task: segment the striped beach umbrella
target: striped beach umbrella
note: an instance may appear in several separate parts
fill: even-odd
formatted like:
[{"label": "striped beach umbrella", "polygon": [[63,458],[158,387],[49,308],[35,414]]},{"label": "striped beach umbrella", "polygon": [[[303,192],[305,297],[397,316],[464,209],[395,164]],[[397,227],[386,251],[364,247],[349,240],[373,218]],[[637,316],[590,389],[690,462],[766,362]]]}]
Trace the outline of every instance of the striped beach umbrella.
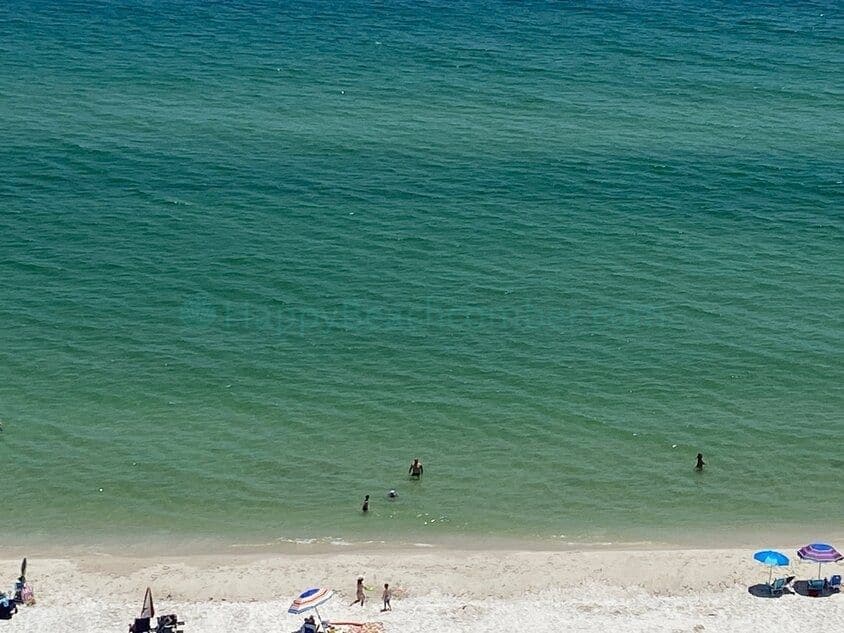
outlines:
[{"label": "striped beach umbrella", "polygon": [[312,609],[314,610],[321,624],[322,620],[316,608],[326,602],[333,597],[333,590],[326,588],[309,588],[297,596],[289,608],[287,613],[298,615],[306,612]]},{"label": "striped beach umbrella", "polygon": [[842,561],[844,556],[831,545],[822,543],[814,543],[805,546],[796,552],[800,559],[819,563],[818,577],[821,578],[821,565],[825,563]]}]

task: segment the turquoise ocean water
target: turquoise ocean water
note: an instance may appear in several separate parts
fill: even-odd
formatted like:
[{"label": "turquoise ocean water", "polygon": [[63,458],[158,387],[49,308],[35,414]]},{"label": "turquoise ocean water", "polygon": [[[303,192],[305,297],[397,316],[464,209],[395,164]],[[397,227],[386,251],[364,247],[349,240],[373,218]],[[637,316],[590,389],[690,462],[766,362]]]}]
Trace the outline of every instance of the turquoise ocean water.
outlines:
[{"label": "turquoise ocean water", "polygon": [[[841,2],[760,3],[626,2],[49,2],[9,0],[0,4],[0,337],[0,459],[6,487],[0,530],[10,544],[25,525],[29,538],[78,541],[153,536],[257,542],[307,538],[418,540],[490,536],[587,542],[650,539],[795,527],[813,538],[844,523],[844,193],[843,19]],[[427,466],[423,482],[408,482],[406,466],[417,455]],[[357,511],[367,492],[375,499],[370,517]],[[692,471],[698,450],[710,464],[702,475]],[[396,504],[383,499],[392,486],[402,495]]]}]

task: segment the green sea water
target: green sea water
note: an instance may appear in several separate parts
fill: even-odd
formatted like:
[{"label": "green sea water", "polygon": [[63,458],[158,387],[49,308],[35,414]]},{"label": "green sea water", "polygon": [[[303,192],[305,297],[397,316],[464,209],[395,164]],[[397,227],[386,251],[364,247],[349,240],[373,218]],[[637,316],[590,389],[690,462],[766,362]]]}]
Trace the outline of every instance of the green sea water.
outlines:
[{"label": "green sea water", "polygon": [[[764,3],[328,2],[11,2],[0,3],[0,453],[5,492],[0,531],[4,539],[83,542],[150,537],[262,542],[304,539],[415,541],[493,537],[581,542],[683,538],[687,535],[801,529],[809,540],[840,529],[844,518],[844,244],[842,51],[844,23],[841,2]],[[422,482],[410,482],[405,473],[413,456],[426,464]],[[358,511],[365,493],[374,497],[368,517]],[[692,470],[699,451],[709,464],[702,474]]]}]

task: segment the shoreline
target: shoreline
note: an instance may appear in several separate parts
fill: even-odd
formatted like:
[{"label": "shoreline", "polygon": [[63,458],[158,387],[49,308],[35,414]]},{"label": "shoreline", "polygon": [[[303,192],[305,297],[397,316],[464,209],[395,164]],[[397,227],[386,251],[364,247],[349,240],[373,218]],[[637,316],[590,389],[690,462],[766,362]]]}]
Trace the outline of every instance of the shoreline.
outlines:
[{"label": "shoreline", "polygon": [[[191,570],[221,579],[234,570],[249,568],[257,570],[284,571],[291,591],[307,582],[310,576],[289,582],[307,568],[344,594],[353,595],[352,580],[359,575],[380,577],[386,569],[405,575],[416,569],[424,571],[450,564],[462,577],[481,576],[500,564],[516,572],[530,570],[538,576],[530,583],[511,586],[499,577],[496,581],[497,592],[489,588],[477,591],[469,584],[462,593],[468,595],[509,595],[520,588],[537,589],[570,585],[593,579],[622,587],[636,586],[670,595],[687,593],[696,589],[724,588],[727,576],[737,583],[767,580],[767,569],[751,559],[755,548],[619,548],[549,550],[506,550],[399,548],[346,551],[302,551],[294,553],[228,552],[159,555],[150,553],[142,555],[100,551],[72,556],[45,556],[38,551],[28,553],[28,578],[39,584],[39,572],[46,571],[48,577],[60,570],[75,570],[87,574],[142,580],[146,573],[171,585],[190,576]],[[797,543],[777,547],[792,560],[788,567],[774,569],[775,574],[809,578],[817,575],[817,564],[801,561],[796,557]],[[0,569],[5,577],[12,578],[22,558],[16,548],[2,547],[0,551]],[[697,587],[681,582],[681,569],[686,571],[691,566]],[[823,567],[825,574],[830,575],[844,571],[844,562]],[[440,584],[423,582],[426,591],[444,589]],[[169,582],[162,571],[172,571],[174,580]],[[234,591],[233,598],[248,599],[247,595]],[[555,572],[566,569],[565,577]]]},{"label": "shoreline", "polygon": [[435,538],[383,539],[366,538],[351,541],[341,537],[294,538],[262,536],[195,536],[167,534],[138,536],[130,535],[94,535],[85,539],[69,536],[39,536],[22,538],[17,534],[0,532],[0,560],[36,552],[47,558],[67,558],[106,555],[128,556],[140,559],[177,555],[190,557],[219,556],[323,555],[327,554],[431,551],[506,552],[649,551],[716,550],[736,550],[775,547],[779,543],[800,543],[798,547],[810,542],[844,543],[844,530],[834,528],[825,530],[801,529],[795,526],[773,529],[768,526],[764,530],[728,529],[687,532],[684,539],[676,539],[578,541],[547,537],[524,538],[504,536],[453,534],[427,535]]}]

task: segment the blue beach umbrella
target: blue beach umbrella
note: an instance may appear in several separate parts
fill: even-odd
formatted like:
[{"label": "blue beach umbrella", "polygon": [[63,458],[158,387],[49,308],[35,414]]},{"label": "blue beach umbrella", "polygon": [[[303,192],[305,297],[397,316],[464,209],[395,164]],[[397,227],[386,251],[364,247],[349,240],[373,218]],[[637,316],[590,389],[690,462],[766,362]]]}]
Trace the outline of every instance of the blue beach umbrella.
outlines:
[{"label": "blue beach umbrella", "polygon": [[786,566],[790,563],[788,557],[779,552],[771,550],[763,550],[756,552],[753,556],[753,558],[764,565],[769,566],[770,570],[769,575],[769,585],[772,578],[773,567],[778,566]]}]

